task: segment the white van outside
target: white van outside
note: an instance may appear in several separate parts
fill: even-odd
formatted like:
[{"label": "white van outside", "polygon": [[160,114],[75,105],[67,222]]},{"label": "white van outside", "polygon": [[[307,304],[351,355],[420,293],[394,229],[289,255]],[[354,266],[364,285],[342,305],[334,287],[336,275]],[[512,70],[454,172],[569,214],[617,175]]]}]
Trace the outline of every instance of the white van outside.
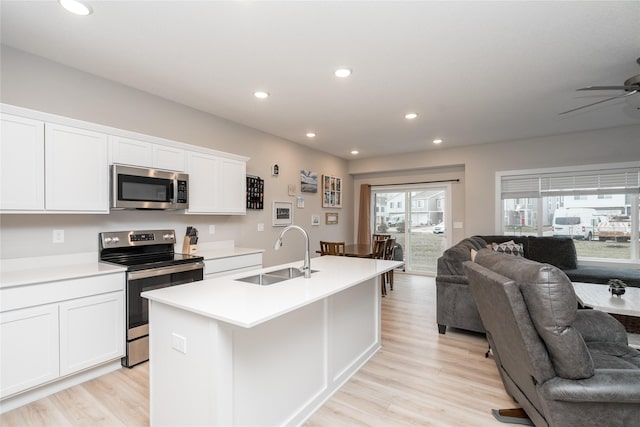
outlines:
[{"label": "white van outside", "polygon": [[595,209],[587,208],[559,208],[555,210],[552,223],[553,233],[554,236],[560,236],[571,237],[577,239],[591,240],[597,236],[597,229],[599,222],[599,217]]}]

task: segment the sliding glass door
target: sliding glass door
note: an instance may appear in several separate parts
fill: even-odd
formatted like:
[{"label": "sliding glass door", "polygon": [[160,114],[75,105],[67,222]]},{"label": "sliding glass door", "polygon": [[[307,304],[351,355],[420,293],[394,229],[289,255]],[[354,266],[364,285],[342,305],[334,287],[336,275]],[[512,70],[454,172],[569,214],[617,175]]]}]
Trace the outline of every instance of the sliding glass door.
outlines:
[{"label": "sliding glass door", "polygon": [[422,274],[436,274],[437,260],[442,254],[446,246],[446,237],[449,230],[445,227],[449,194],[449,186],[423,184],[407,186],[388,186],[372,187],[373,207],[373,221],[372,228],[374,233],[390,234],[402,248],[406,272]]}]

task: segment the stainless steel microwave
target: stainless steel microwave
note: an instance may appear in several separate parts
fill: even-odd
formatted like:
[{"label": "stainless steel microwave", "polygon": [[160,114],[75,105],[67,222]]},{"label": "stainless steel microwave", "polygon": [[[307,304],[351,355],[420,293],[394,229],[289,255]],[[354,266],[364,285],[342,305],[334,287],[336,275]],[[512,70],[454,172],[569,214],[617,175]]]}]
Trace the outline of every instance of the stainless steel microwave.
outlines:
[{"label": "stainless steel microwave", "polygon": [[111,185],[111,209],[140,209],[175,210],[188,208],[188,174],[152,169],[127,166],[114,164],[112,168]]}]

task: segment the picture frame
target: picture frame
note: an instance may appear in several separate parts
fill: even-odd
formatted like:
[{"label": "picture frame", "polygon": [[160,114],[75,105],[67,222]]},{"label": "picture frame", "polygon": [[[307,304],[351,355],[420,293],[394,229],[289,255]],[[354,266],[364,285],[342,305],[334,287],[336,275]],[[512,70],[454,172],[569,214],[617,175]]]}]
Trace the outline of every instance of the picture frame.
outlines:
[{"label": "picture frame", "polygon": [[343,196],[342,191],[342,178],[328,175],[323,175],[322,182],[323,186],[322,199],[322,207],[337,208],[341,208]]},{"label": "picture frame", "polygon": [[286,201],[273,201],[272,206],[272,226],[285,226],[293,224],[293,203]]},{"label": "picture frame", "polygon": [[333,225],[338,224],[339,214],[336,212],[326,212],[325,215],[325,224],[329,225]]},{"label": "picture frame", "polygon": [[312,215],[311,218],[311,225],[314,226],[319,226],[320,224],[320,216],[318,215]]},{"label": "picture frame", "polygon": [[300,170],[300,178],[301,192],[317,193],[318,189],[318,173],[310,170]]}]

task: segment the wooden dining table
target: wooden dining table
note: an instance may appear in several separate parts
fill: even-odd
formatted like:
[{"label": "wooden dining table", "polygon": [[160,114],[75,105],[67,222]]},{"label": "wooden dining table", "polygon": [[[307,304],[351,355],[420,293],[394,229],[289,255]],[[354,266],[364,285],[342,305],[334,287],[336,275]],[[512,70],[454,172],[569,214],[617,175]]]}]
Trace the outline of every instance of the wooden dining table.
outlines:
[{"label": "wooden dining table", "polygon": [[[372,246],[368,244],[349,244],[345,246],[345,256],[352,257],[367,258],[371,258],[373,254],[372,251]],[[316,253],[320,254],[323,253],[319,250],[316,250]]]},{"label": "wooden dining table", "polygon": [[350,257],[371,258],[372,256],[372,245],[368,244],[350,244],[345,246],[345,255]]}]

